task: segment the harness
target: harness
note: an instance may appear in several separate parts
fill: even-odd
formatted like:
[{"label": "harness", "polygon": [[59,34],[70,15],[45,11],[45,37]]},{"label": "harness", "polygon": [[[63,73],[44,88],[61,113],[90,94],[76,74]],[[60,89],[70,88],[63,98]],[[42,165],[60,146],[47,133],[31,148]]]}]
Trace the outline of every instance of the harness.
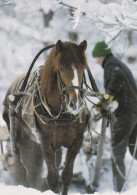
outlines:
[{"label": "harness", "polygon": [[[53,110],[51,111],[46,101],[46,98],[42,98],[41,95],[41,87],[39,79],[42,68],[42,67],[37,71],[35,71],[31,79],[29,79],[32,68],[33,67],[36,60],[42,52],[54,46],[54,45],[48,47],[43,49],[38,53],[34,59],[24,80],[22,84],[18,94],[16,94],[15,99],[11,100],[12,105],[10,106],[10,110],[12,113],[10,114],[12,123],[15,123],[15,118],[16,114],[17,114],[15,110],[18,105],[17,103],[22,103],[22,106],[25,99],[25,98],[29,98],[28,105],[29,106],[30,106],[29,102],[31,102],[33,109],[29,109],[31,108],[26,106],[25,110],[21,110],[23,118],[25,122],[29,122],[29,125],[31,132],[26,132],[32,135],[35,135],[31,138],[38,143],[40,143],[39,137],[39,133],[37,132],[35,117],[36,115],[42,122],[42,123],[50,125],[54,124],[55,125],[64,125],[73,124],[73,122],[79,119],[81,123],[82,121],[82,116],[83,112],[85,112],[87,116],[87,120],[89,121],[90,113],[85,105],[78,115],[72,115],[68,113],[62,113],[62,105],[59,113],[55,113]],[[87,70],[92,89],[87,85],[86,81],[85,74],[83,74],[83,82],[81,87],[77,86],[65,86],[61,78],[61,76],[59,71],[59,69],[57,73],[60,85],[60,89],[62,102],[63,103],[67,101],[66,91],[72,89],[77,89],[85,96],[91,93],[91,96],[102,98],[102,95],[100,94],[89,68],[87,68]],[[103,141],[106,129],[106,125],[107,119],[104,115],[103,117],[102,128],[103,139],[101,139],[99,146],[99,151],[100,151],[99,155],[98,162],[101,162],[101,158],[103,150],[104,149],[100,147]],[[15,132],[13,128],[13,126],[11,126],[10,132],[13,133],[12,137],[14,138],[16,137]],[[92,91],[86,93],[83,88],[83,84],[85,84],[86,88],[88,88]],[[13,140],[10,141],[14,144],[16,142]],[[99,167],[98,165],[97,170],[100,170],[100,165]],[[97,176],[99,176],[100,172],[97,172]],[[30,115],[32,120],[31,122],[30,120]],[[107,105],[105,106],[103,107],[107,107]],[[30,114],[29,118],[28,114]],[[13,144],[13,148],[14,150],[14,146]],[[30,113],[28,113],[29,111],[30,110]],[[89,122],[88,125],[90,125]],[[21,100],[20,102],[18,101]]]},{"label": "harness", "polygon": [[[51,45],[49,46],[44,48],[38,52],[38,53],[33,60],[20,88],[18,93],[16,94],[14,100],[11,102],[15,105],[17,105],[18,101],[22,98],[20,97],[27,95],[27,89],[34,81],[35,85],[35,93],[33,99],[33,103],[34,111],[37,117],[45,124],[60,124],[60,125],[64,124],[64,125],[68,124],[72,124],[79,116],[81,123],[82,121],[82,112],[85,111],[89,114],[86,104],[78,115],[73,115],[69,113],[63,112],[62,114],[62,104],[66,102],[67,100],[67,96],[65,92],[68,90],[73,89],[77,89],[80,91],[81,95],[84,93],[83,84],[84,83],[87,89],[88,87],[91,91],[91,88],[87,85],[85,77],[85,73],[84,72],[83,78],[83,82],[81,87],[77,86],[65,86],[61,78],[60,71],[60,70],[57,71],[57,75],[58,75],[61,92],[61,106],[60,111],[61,112],[57,113],[52,110],[52,112],[47,104],[45,97],[43,101],[43,99],[41,96],[40,90],[41,88],[39,79],[41,70],[42,70],[42,67],[38,70],[34,72],[34,75],[29,83],[28,82],[30,75],[32,69],[36,61],[41,54],[45,51],[55,46],[56,45]],[[87,70],[90,82],[93,89],[93,91],[94,91],[98,92],[99,91],[94,80],[89,68],[87,68]]]},{"label": "harness", "polygon": [[[80,114],[79,114],[75,116],[69,113],[63,112],[62,114],[62,103],[61,105],[60,112],[58,113],[50,109],[48,105],[45,96],[44,99],[41,97],[41,92],[40,94],[41,88],[39,79],[42,68],[41,66],[39,70],[40,71],[36,71],[33,76],[34,77],[33,81],[34,82],[29,85],[33,85],[33,83],[35,83],[36,89],[36,91],[33,97],[33,108],[36,115],[41,121],[43,124],[54,125],[66,125],[71,124],[80,117]],[[63,96],[64,98],[65,94],[64,94],[61,89],[61,93]],[[65,102],[65,99],[62,101]]]},{"label": "harness", "polygon": [[77,86],[65,86],[65,85],[62,80],[61,78],[60,71],[59,69],[57,72],[57,73],[59,80],[60,87],[61,91],[61,98],[62,102],[66,102],[67,100],[67,95],[64,93],[68,90],[73,89],[77,89],[81,92],[81,96],[82,95],[84,91],[83,88],[83,82],[81,87]]}]

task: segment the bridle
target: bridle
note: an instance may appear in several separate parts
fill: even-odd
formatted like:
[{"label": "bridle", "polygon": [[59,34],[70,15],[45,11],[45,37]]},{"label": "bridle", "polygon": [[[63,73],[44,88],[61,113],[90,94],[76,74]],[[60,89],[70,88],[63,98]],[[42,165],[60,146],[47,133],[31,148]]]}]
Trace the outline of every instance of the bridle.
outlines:
[{"label": "bridle", "polygon": [[[61,101],[62,101],[59,113],[56,114],[56,116],[52,114],[51,110],[49,109],[48,105],[45,104],[45,102],[41,96],[39,79],[36,80],[38,81],[36,85],[38,90],[38,96],[37,95],[34,97],[38,97],[38,101],[40,100],[40,102],[38,104],[34,105],[34,111],[37,117],[37,113],[39,118],[40,115],[38,114],[37,109],[41,109],[39,108],[46,110],[49,115],[46,117],[47,115],[47,114],[43,116],[47,119],[45,120],[47,121],[43,124],[69,124],[74,122],[79,115],[81,121],[81,112],[77,115],[75,117],[71,114],[68,115],[67,113],[63,112],[62,114],[63,106],[63,102],[65,102],[65,105],[68,99],[66,92],[67,91],[73,89],[77,89],[80,91],[82,98],[84,97],[84,93],[85,91],[83,88],[83,84],[85,84],[86,88],[88,88],[93,91],[98,92],[99,92],[94,79],[91,73],[89,68],[87,67],[86,69],[88,73],[89,79],[91,84],[91,88],[87,85],[86,80],[85,73],[83,73],[83,80],[81,86],[82,87],[76,86],[65,86],[61,78],[60,72],[58,69],[57,73],[59,81],[60,87],[61,97]],[[26,93],[25,88],[26,90],[27,86],[31,71],[36,61],[41,54],[45,51],[49,49],[54,47],[56,45],[51,45],[47,47],[46,47],[39,51],[35,57],[34,58],[23,81],[17,94],[14,94],[14,100],[12,100],[12,104],[16,106],[18,103],[18,102]],[[40,117],[40,120],[43,121],[43,117],[42,118]],[[65,115],[65,119],[64,118]],[[34,101],[33,102],[34,104]],[[67,117],[66,115],[67,114]]]},{"label": "bridle", "polygon": [[60,70],[58,70],[57,73],[59,80],[60,90],[61,96],[61,100],[62,102],[66,102],[67,100],[67,96],[66,91],[73,89],[78,89],[80,92],[82,97],[84,91],[83,88],[83,83],[82,81],[82,86],[81,87],[77,86],[65,86],[65,85],[62,80],[60,73]]},{"label": "bridle", "polygon": [[[59,80],[61,91],[61,96],[63,102],[63,100],[66,101],[67,99],[67,97],[65,93],[67,90],[74,89],[78,89],[81,93],[82,95],[84,91],[83,88],[83,83],[90,89],[96,92],[100,92],[99,91],[97,87],[94,79],[89,68],[87,67],[86,69],[88,73],[89,78],[92,88],[92,89],[87,85],[85,77],[85,73],[83,76],[83,80],[82,87],[76,86],[70,86],[66,87],[62,81],[59,70],[58,69],[57,75],[58,73]],[[50,45],[40,50],[34,58],[31,64],[27,73],[23,82],[19,91],[18,95],[16,95],[14,100],[13,103],[15,105],[17,105],[18,102],[23,95],[26,87],[27,85],[28,80],[32,69],[36,61],[41,54],[45,51],[49,49],[54,47],[56,45],[54,44],[55,45]]]}]

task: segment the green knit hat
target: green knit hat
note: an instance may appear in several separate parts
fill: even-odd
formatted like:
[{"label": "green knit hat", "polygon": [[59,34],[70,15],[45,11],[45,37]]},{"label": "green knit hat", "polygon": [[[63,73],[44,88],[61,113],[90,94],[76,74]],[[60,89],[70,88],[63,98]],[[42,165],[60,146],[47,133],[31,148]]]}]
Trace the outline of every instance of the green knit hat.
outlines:
[{"label": "green knit hat", "polygon": [[96,44],[92,52],[92,56],[95,57],[105,56],[111,54],[112,54],[112,52],[110,48],[109,49],[108,45],[103,41],[101,42],[96,43]]}]

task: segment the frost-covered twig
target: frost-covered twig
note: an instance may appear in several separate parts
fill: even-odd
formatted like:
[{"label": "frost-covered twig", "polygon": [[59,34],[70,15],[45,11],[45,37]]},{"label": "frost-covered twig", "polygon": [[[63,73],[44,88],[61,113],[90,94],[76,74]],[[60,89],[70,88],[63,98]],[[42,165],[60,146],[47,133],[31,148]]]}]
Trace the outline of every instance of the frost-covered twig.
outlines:
[{"label": "frost-covered twig", "polygon": [[72,9],[78,9],[76,8],[66,4],[61,1],[59,1],[59,5],[60,4],[64,6],[66,6]]},{"label": "frost-covered twig", "polygon": [[13,1],[9,1],[11,2],[0,3],[0,6],[8,5],[13,3]]},{"label": "frost-covered twig", "polygon": [[127,31],[137,30],[137,1],[129,0],[121,0],[121,2],[106,3],[106,4],[101,3],[97,0],[88,1],[84,0],[74,0],[76,1],[70,0],[71,1],[64,0],[60,0],[61,3],[67,5],[70,7],[74,9],[74,13],[73,17],[74,27],[75,29],[78,25],[78,24],[82,22],[81,19],[84,13],[85,16],[90,19],[99,30],[105,33],[106,37],[105,39],[108,43],[112,42],[112,44],[114,40],[118,43],[114,45],[119,45],[122,43],[123,46],[122,51],[119,46],[120,52],[125,50],[125,39],[124,42],[117,41],[123,39],[122,33],[124,33],[124,38]]}]

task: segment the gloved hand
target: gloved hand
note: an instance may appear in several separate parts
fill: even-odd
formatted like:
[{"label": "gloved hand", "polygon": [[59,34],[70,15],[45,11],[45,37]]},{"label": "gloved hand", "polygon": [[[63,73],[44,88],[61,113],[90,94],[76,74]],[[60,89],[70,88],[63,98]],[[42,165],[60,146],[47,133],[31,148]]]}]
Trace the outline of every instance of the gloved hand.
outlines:
[{"label": "gloved hand", "polygon": [[101,101],[97,102],[97,103],[95,106],[94,104],[92,108],[99,112],[101,112],[101,106],[102,108],[101,103]]},{"label": "gloved hand", "polygon": [[[101,112],[102,108],[102,102],[100,100],[99,103],[98,101],[96,105],[92,105],[94,106],[92,108],[99,112]],[[104,100],[108,100],[109,98],[110,102],[112,102],[114,97],[107,94],[104,94],[104,98],[103,96]]]},{"label": "gloved hand", "polygon": [[111,102],[113,101],[114,96],[108,95],[109,94],[104,94],[103,96],[103,100],[109,101],[108,100]]}]

